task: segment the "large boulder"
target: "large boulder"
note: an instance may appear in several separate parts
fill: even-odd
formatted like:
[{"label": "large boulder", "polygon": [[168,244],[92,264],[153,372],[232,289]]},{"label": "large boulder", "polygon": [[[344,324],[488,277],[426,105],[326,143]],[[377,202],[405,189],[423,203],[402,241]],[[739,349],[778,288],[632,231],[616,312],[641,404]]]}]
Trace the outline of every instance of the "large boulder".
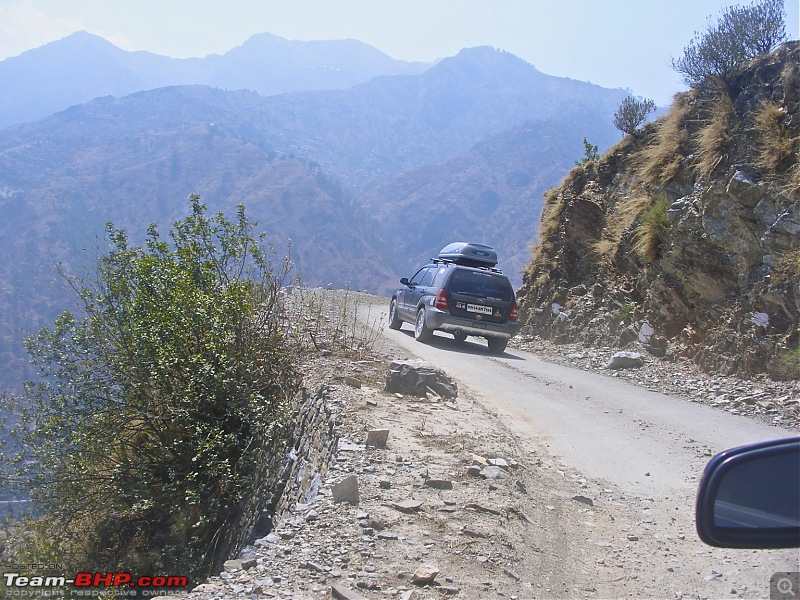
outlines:
[{"label": "large boulder", "polygon": [[455,399],[458,393],[456,382],[440,369],[421,361],[392,361],[387,369],[385,391],[420,397],[424,397],[429,390],[445,399]]}]

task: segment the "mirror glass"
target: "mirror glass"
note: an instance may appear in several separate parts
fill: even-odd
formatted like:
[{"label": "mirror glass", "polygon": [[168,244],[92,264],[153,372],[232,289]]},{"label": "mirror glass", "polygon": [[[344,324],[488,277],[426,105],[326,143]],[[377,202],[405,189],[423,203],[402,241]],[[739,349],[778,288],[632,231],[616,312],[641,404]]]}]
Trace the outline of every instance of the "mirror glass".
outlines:
[{"label": "mirror glass", "polygon": [[793,451],[752,457],[731,465],[720,482],[714,506],[714,524],[719,527],[748,528],[780,528],[800,526],[800,452],[793,448]]}]

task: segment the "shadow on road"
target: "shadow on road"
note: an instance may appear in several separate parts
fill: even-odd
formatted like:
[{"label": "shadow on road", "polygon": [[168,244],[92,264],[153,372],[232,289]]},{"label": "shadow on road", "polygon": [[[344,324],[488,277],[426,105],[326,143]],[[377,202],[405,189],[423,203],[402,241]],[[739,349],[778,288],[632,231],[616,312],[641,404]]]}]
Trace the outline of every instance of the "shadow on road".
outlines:
[{"label": "shadow on road", "polygon": [[[485,344],[475,341],[471,338],[463,342],[459,342],[451,337],[434,333],[433,337],[424,344],[437,348],[451,352],[465,354],[490,356],[507,359],[525,361],[525,358],[511,354],[506,351],[501,354],[495,354],[490,352]],[[414,331],[401,330],[400,332],[413,339]]]}]

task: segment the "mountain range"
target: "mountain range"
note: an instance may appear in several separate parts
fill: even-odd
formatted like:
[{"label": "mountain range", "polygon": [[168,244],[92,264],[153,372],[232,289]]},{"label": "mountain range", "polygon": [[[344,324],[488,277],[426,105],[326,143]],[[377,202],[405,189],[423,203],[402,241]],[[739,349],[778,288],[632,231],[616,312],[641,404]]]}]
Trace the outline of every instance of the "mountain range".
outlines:
[{"label": "mountain range", "polygon": [[[359,42],[288,42],[270,35],[257,36],[225,55],[179,61],[142,53],[127,53],[90,34],[76,35],[0,63],[0,84],[19,90],[16,105],[40,106],[59,98],[68,105],[75,93],[96,94],[100,88],[76,77],[52,78],[48,95],[36,94],[54,56],[109,85],[99,96],[45,117],[0,129],[0,349],[7,371],[16,372],[24,357],[18,345],[20,333],[50,323],[57,312],[71,306],[62,286],[54,285],[57,261],[73,272],[92,264],[103,248],[103,224],[110,220],[140,242],[150,222],[163,229],[187,212],[186,197],[197,192],[212,211],[229,211],[242,202],[280,252],[287,251],[307,284],[344,286],[384,293],[447,243],[461,239],[494,244],[511,279],[519,285],[541,215],[542,193],[557,183],[583,153],[585,137],[603,149],[619,139],[611,118],[626,92],[547,75],[515,56],[489,47],[470,48],[431,65],[400,63]],[[22,118],[12,107],[2,106],[0,121],[9,123]],[[294,71],[268,66],[274,63],[317,66]],[[321,66],[339,64],[336,79]],[[180,85],[157,86],[171,74]],[[271,96],[266,82],[273,81],[282,91]],[[189,69],[206,77],[187,82]]]},{"label": "mountain range", "polygon": [[0,62],[0,82],[4,91],[0,100],[0,127],[42,118],[71,106],[109,95],[120,97],[134,92],[173,85],[201,84],[228,90],[249,89],[265,96],[283,93],[325,89],[344,89],[381,75],[418,74],[428,69],[430,64],[395,60],[367,44],[354,40],[322,41],[291,41],[266,33],[255,35],[239,46],[222,55],[211,55],[201,58],[176,59],[142,51],[128,52],[95,35],[85,32],[77,32],[65,38]]}]

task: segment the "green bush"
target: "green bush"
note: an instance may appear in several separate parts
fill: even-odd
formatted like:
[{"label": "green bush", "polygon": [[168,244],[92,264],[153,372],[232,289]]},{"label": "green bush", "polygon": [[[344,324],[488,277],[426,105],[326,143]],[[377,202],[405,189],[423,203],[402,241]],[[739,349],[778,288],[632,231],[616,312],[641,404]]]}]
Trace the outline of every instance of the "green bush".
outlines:
[{"label": "green bush", "polygon": [[719,91],[725,90],[733,96],[737,93],[736,82],[745,63],[759,55],[768,53],[786,39],[784,0],[758,0],[747,6],[732,6],[725,9],[714,24],[710,20],[706,32],[695,32],[694,37],[684,49],[683,56],[672,60],[672,68],[682,75],[685,83],[691,87],[708,86]]},{"label": "green bush", "polygon": [[627,96],[621,103],[617,111],[614,115],[614,123],[615,127],[624,133],[630,135],[635,134],[646,119],[647,115],[655,110],[656,106],[654,100],[648,99],[636,98],[632,96]]},{"label": "green bush", "polygon": [[622,322],[630,315],[634,312],[635,308],[633,304],[627,303],[620,306],[616,312],[612,316],[612,320]]},{"label": "green bush", "polygon": [[584,151],[584,157],[579,161],[575,161],[575,166],[583,166],[590,162],[599,160],[600,156],[598,150],[598,146],[591,144],[585,136],[583,139]]},{"label": "green bush", "polygon": [[17,480],[25,486],[39,512],[35,523],[40,536],[28,549],[88,571],[124,570],[138,574],[181,573],[198,579],[221,565],[235,545],[236,526],[247,519],[246,503],[267,476],[263,471],[265,453],[285,439],[291,417],[290,404],[300,382],[279,319],[282,281],[289,269],[286,260],[275,267],[273,254],[240,207],[235,222],[220,213],[209,219],[198,196],[192,196],[192,214],[173,226],[168,243],[151,225],[144,247],[130,247],[126,233],[107,225],[110,253],[99,259],[96,272],[83,277],[65,276],[80,300],[81,317],[65,311],[54,325],[28,339],[27,349],[40,370],[41,380],[26,385],[23,398],[6,398],[10,421],[18,424]]},{"label": "green bush", "polygon": [[773,377],[780,380],[796,380],[800,379],[800,349],[795,348],[793,349],[786,349],[779,352],[774,362],[771,366],[770,372]]},{"label": "green bush", "polygon": [[668,198],[661,196],[653,202],[643,214],[635,234],[634,249],[645,263],[651,263],[657,260],[660,254],[663,243],[667,236],[669,229],[668,211],[671,204]]}]

